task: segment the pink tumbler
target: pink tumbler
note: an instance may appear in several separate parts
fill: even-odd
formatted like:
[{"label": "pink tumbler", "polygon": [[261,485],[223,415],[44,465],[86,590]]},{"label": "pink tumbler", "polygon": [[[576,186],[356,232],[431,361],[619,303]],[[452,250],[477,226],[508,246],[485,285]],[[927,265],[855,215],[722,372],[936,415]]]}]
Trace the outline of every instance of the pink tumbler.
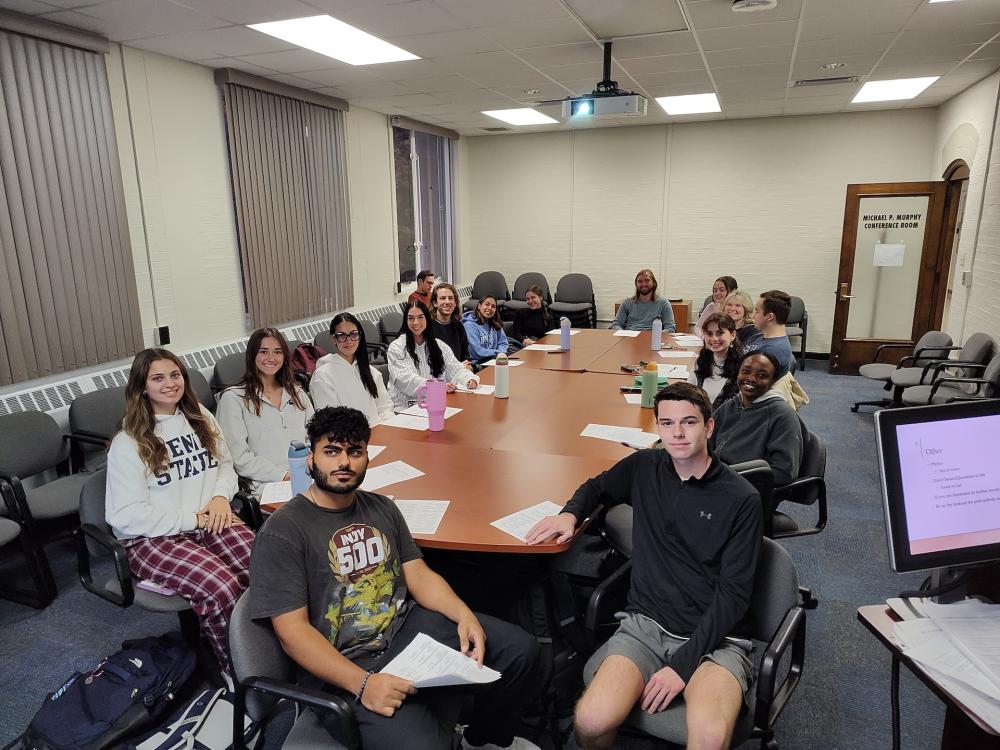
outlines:
[{"label": "pink tumbler", "polygon": [[443,380],[429,379],[426,384],[418,389],[417,396],[417,406],[427,410],[428,414],[430,431],[442,431],[444,426],[444,417],[446,406],[446,384]]}]

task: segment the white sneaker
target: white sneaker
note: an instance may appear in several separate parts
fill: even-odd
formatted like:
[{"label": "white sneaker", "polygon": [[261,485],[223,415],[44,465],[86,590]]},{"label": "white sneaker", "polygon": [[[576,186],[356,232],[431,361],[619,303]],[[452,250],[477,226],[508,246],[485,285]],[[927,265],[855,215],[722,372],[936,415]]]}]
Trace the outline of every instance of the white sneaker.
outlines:
[{"label": "white sneaker", "polygon": [[463,736],[462,745],[463,750],[541,750],[541,748],[523,737],[515,737],[512,743],[504,748],[492,743],[488,743],[483,745],[474,745],[469,743]]}]

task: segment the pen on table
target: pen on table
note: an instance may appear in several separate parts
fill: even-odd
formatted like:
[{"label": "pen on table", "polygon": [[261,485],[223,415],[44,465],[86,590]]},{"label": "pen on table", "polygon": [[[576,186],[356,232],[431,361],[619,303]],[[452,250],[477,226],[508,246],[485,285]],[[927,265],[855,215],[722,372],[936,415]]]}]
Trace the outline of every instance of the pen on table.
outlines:
[{"label": "pen on table", "polygon": [[561,350],[551,350],[547,351],[547,354],[556,354],[569,353],[567,352],[571,350],[565,350],[559,349]]}]

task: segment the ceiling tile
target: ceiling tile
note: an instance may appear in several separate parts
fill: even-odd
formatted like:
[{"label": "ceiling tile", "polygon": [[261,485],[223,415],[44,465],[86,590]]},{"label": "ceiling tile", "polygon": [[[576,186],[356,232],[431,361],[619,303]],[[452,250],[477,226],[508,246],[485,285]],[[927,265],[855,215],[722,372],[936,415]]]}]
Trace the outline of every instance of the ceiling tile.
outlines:
[{"label": "ceiling tile", "polygon": [[691,53],[698,52],[698,48],[693,34],[688,31],[679,31],[670,33],[616,40],[613,44],[613,55],[616,59],[625,60],[634,58]]},{"label": "ceiling tile", "polygon": [[587,42],[593,43],[592,39],[585,29],[573,18],[556,18],[526,21],[487,28],[481,31],[507,49],[517,50],[545,45],[554,45]]},{"label": "ceiling tile", "polygon": [[38,17],[43,19],[75,28],[93,32],[98,34],[105,35],[104,29],[105,25],[104,21],[88,15],[84,11],[66,10],[56,11],[57,12],[43,14]]},{"label": "ceiling tile", "polygon": [[395,95],[390,98],[380,98],[376,97],[368,98],[359,98],[355,97],[350,100],[356,102],[359,106],[376,108],[389,107],[408,107],[412,105],[429,105],[441,103],[434,96],[427,94],[404,94],[402,95]]},{"label": "ceiling tile", "polygon": [[248,62],[270,68],[276,72],[289,73],[326,69],[344,64],[327,56],[303,49],[293,49],[285,51],[241,56],[239,58]]},{"label": "ceiling tile", "polygon": [[701,55],[696,53],[673,55],[631,59],[626,61],[622,61],[622,67],[633,76],[660,73],[667,73],[688,70],[705,70],[704,62]]},{"label": "ceiling tile", "polygon": [[660,90],[665,87],[681,85],[693,85],[700,86],[703,92],[712,92],[711,80],[705,70],[696,71],[680,71],[672,73],[663,73],[638,76],[637,80],[649,91],[652,96],[662,96]]},{"label": "ceiling tile", "polygon": [[812,86],[791,87],[787,89],[786,98],[788,101],[824,98],[837,99],[844,101],[849,101],[862,85],[858,82],[837,84],[827,84]]},{"label": "ceiling tile", "polygon": [[900,36],[893,45],[892,50],[914,51],[941,46],[979,45],[988,42],[1000,32],[1000,21],[990,24],[981,24],[965,27],[961,29],[916,31],[904,30]]},{"label": "ceiling tile", "polygon": [[763,23],[740,27],[714,29],[696,32],[704,51],[738,49],[752,47],[782,45],[794,43],[797,23],[793,21],[779,21],[772,23]]},{"label": "ceiling tile", "polygon": [[846,57],[871,54],[881,55],[895,39],[896,34],[862,34],[857,36],[851,36],[846,38],[805,41],[800,40],[796,50],[797,59],[824,59],[828,61],[836,61]]},{"label": "ceiling tile", "polygon": [[717,88],[720,94],[729,94],[740,95],[766,91],[778,93],[783,99],[787,84],[787,79],[783,78],[760,78],[752,80],[732,81],[717,81]]},{"label": "ceiling tile", "polygon": [[[603,76],[603,62],[600,57],[591,63],[580,63],[572,65],[556,66],[542,68],[542,72],[559,82],[591,79],[595,85]],[[629,75],[620,64],[612,63],[612,79],[619,79]]]},{"label": "ceiling tile", "polygon": [[[804,19],[800,33],[800,41],[823,39],[849,38],[857,35],[858,29],[863,29],[866,34],[896,33],[902,30],[913,10],[881,2],[868,2],[862,5],[853,7],[851,12],[829,13],[825,16]],[[823,3],[829,10],[836,10],[831,3]]]},{"label": "ceiling tile", "polygon": [[182,5],[237,24],[245,24],[314,16],[320,14],[315,8],[299,0],[176,0]]},{"label": "ceiling tile", "polygon": [[196,62],[209,59],[215,59],[225,56],[216,53],[202,45],[189,43],[171,36],[165,37],[149,37],[130,41],[127,46],[153,52],[178,59]]},{"label": "ceiling tile", "polygon": [[95,4],[96,0],[45,0],[46,4],[63,9],[72,9]]},{"label": "ceiling tile", "polygon": [[563,0],[599,39],[606,39],[643,34],[683,30],[687,28],[683,15],[677,3],[660,0],[619,0],[613,3],[606,0]]},{"label": "ceiling tile", "polygon": [[478,54],[440,58],[436,61],[454,73],[461,74],[485,86],[498,85],[516,85],[538,79],[538,72],[507,52],[498,51]]},{"label": "ceiling tile", "polygon": [[459,19],[438,7],[428,0],[416,0],[411,2],[388,6],[380,6],[345,10],[335,15],[338,19],[358,27],[379,37],[397,36],[459,30],[466,28],[465,24]]},{"label": "ceiling tile", "polygon": [[970,27],[976,24],[1000,22],[1000,4],[993,0],[963,0],[959,3],[923,4],[906,28],[917,30],[923,29],[928,30]]},{"label": "ceiling tile", "polygon": [[355,84],[359,85],[384,83],[384,80],[370,71],[367,65],[363,68],[349,65],[343,65],[320,70],[302,71],[295,75],[314,84],[318,87],[338,86]]},{"label": "ceiling tile", "polygon": [[[879,55],[862,55],[850,57],[842,57],[832,60],[823,58],[810,60],[798,59],[792,69],[792,79],[805,79],[838,77],[842,76],[867,75],[872,68],[879,59]],[[842,62],[844,66],[833,70],[828,70],[820,67],[824,64],[833,61]]]},{"label": "ceiling tile", "polygon": [[945,62],[943,63],[915,63],[904,65],[894,65],[883,63],[878,66],[867,76],[867,80],[873,81],[935,76],[942,76],[955,67],[955,62]]},{"label": "ceiling tile", "polygon": [[295,75],[285,74],[270,74],[265,77],[287,85],[308,90],[322,88],[322,86],[313,82]]},{"label": "ceiling tile", "polygon": [[330,92],[330,95],[351,100],[366,98],[385,98],[408,95],[406,89],[398,84],[384,81],[374,81],[376,82],[346,84],[333,87],[317,89],[322,93]]},{"label": "ceiling tile", "polygon": [[461,104],[477,110],[492,108],[508,108],[513,105],[511,98],[495,91],[487,89],[475,89],[477,90],[465,91],[441,92],[435,94],[436,98],[444,103]]},{"label": "ceiling tile", "polygon": [[221,56],[234,57],[293,49],[295,46],[243,26],[230,26],[225,28],[190,32],[146,38],[131,45],[187,59],[205,59]]},{"label": "ceiling tile", "polygon": [[60,7],[38,0],[0,0],[0,9],[7,10],[29,15],[37,15],[42,13],[58,11]]},{"label": "ceiling tile", "polygon": [[939,63],[957,63],[962,61],[974,54],[981,45],[971,45],[943,46],[928,47],[923,49],[898,50],[894,47],[884,56],[880,65],[885,66],[897,66]]},{"label": "ceiling tile", "polygon": [[704,53],[711,68],[743,65],[755,65],[773,63],[780,63],[788,66],[792,56],[793,44],[783,45],[754,47],[745,49],[711,51]]},{"label": "ceiling tile", "polygon": [[1000,60],[1000,41],[996,41],[984,46],[972,56],[971,60],[975,61],[980,60]]},{"label": "ceiling tile", "polygon": [[586,63],[602,59],[603,52],[600,45],[592,41],[582,43],[566,44],[519,49],[516,55],[529,64],[540,68],[563,65]]},{"label": "ceiling tile", "polygon": [[86,7],[83,12],[100,20],[102,30],[109,39],[119,41],[227,26],[232,25],[223,19],[186,8],[166,0],[112,0]]},{"label": "ceiling tile", "polygon": [[731,3],[714,0],[686,0],[685,5],[694,30],[699,31],[707,29],[749,25],[762,22],[762,15],[766,16],[766,22],[798,19],[803,0],[782,0],[776,8],[763,14],[747,13],[737,13],[732,11]]},{"label": "ceiling tile", "polygon": [[387,80],[406,80],[424,78],[440,77],[449,75],[451,71],[436,62],[420,59],[376,64],[361,66]]},{"label": "ceiling tile", "polygon": [[274,74],[278,71],[237,58],[227,58],[223,57],[201,62],[202,65],[215,69],[228,68],[232,68],[256,75],[265,76]]},{"label": "ceiling tile", "polygon": [[779,78],[788,74],[788,65],[780,63],[771,63],[762,65],[750,65],[726,67],[711,67],[712,76],[716,82],[733,81],[740,81],[764,77]]},{"label": "ceiling tile", "polygon": [[566,18],[568,13],[558,0],[434,0],[435,4],[462,20],[467,27],[475,28],[499,25],[535,19]]},{"label": "ceiling tile", "polygon": [[474,90],[480,88],[476,83],[461,76],[453,75],[444,77],[398,81],[412,93],[430,93],[434,94],[446,92]]},{"label": "ceiling tile", "polygon": [[712,88],[710,84],[702,83],[689,83],[685,84],[658,85],[654,87],[650,86],[645,87],[649,93],[651,98],[649,106],[651,107],[656,103],[651,100],[658,97],[688,95],[695,94],[712,93]]},{"label": "ceiling tile", "polygon": [[560,84],[547,81],[545,82],[534,82],[522,86],[504,87],[495,87],[495,91],[527,104],[543,100],[560,100],[572,95],[589,92],[593,87],[593,82],[581,83],[582,89],[578,89],[569,84]]},{"label": "ceiling tile", "polygon": [[478,31],[462,30],[436,33],[387,37],[390,42],[422,58],[430,58],[495,51],[500,49],[500,45]]}]

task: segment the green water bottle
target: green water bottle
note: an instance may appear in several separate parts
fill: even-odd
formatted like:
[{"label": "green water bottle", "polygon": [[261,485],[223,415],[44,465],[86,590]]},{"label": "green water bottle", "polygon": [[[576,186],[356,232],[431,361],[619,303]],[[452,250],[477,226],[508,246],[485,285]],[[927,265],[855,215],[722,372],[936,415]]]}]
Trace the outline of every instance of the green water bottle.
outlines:
[{"label": "green water bottle", "polygon": [[658,377],[658,371],[656,363],[650,362],[643,371],[641,377],[641,408],[653,408],[654,404],[654,399],[657,393]]}]

